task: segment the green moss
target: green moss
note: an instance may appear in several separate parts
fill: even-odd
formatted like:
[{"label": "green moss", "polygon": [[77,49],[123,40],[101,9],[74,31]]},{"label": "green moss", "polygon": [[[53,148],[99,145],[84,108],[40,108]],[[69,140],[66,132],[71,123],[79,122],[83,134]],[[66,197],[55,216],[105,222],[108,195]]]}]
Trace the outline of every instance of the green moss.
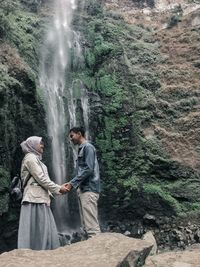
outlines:
[{"label": "green moss", "polygon": [[1,9],[0,11],[0,37],[2,38],[6,38],[8,34],[11,29],[11,24],[8,17],[5,14]]},{"label": "green moss", "polygon": [[177,214],[181,212],[182,211],[182,207],[181,206],[176,199],[171,196],[168,192],[162,189],[160,185],[150,184],[145,184],[143,187],[144,192],[150,195],[156,195],[158,196],[164,201],[168,204],[175,210]]},{"label": "green moss", "polygon": [[85,60],[86,66],[90,68],[94,68],[96,60],[95,59],[95,55],[88,49],[86,50],[85,51]]},{"label": "green moss", "polygon": [[106,96],[110,96],[115,95],[118,90],[118,86],[116,82],[116,77],[113,75],[108,75],[110,74],[106,75],[106,74],[102,76],[101,74],[100,74],[97,81],[97,86],[98,90],[102,92]]},{"label": "green moss", "polygon": [[139,190],[141,187],[141,181],[139,177],[135,176],[133,176],[129,177],[127,178],[129,179],[123,180],[123,186],[126,187],[130,188],[131,190],[135,190],[139,191]]},{"label": "green moss", "polygon": [[0,166],[0,215],[8,211],[9,195],[9,194],[10,178],[8,171],[4,169],[4,168]]},{"label": "green moss", "polygon": [[[179,180],[172,183],[168,183],[170,184],[166,185],[166,189],[170,192],[170,194],[174,196],[182,202],[183,202],[186,207],[188,207],[187,202],[190,204],[191,203],[198,203],[198,200],[200,203],[200,198],[199,193],[198,193],[200,189],[200,185],[199,181],[191,179],[187,179],[186,181],[182,180]],[[189,207],[188,210],[190,209]]]},{"label": "green moss", "polygon": [[20,53],[28,64],[30,65],[36,70],[37,61],[37,57],[35,57],[35,52],[37,45],[38,42],[35,35],[37,35],[38,31],[37,28],[39,21],[39,20],[35,14],[29,13],[21,11],[19,11],[14,14],[10,15],[10,21],[12,21],[12,27],[9,36],[9,40],[16,46]]},{"label": "green moss", "polygon": [[102,8],[102,0],[97,1],[95,0],[86,0],[85,3],[85,9],[86,9],[88,14],[92,16],[102,16],[103,11]]},{"label": "green moss", "polygon": [[187,202],[185,202],[183,206],[184,206],[183,212],[184,211],[189,214],[193,212],[194,213],[199,213],[200,211],[200,202],[193,203]]},{"label": "green moss", "polygon": [[[36,53],[41,38],[43,33],[43,24],[44,18],[40,19],[37,14],[30,11],[24,7],[21,2],[16,0],[14,1],[9,1],[9,0],[1,5],[0,14],[1,12],[0,21],[0,37],[2,38],[16,48],[27,63],[36,71],[38,66],[38,56]],[[36,2],[35,5],[39,5]]]}]

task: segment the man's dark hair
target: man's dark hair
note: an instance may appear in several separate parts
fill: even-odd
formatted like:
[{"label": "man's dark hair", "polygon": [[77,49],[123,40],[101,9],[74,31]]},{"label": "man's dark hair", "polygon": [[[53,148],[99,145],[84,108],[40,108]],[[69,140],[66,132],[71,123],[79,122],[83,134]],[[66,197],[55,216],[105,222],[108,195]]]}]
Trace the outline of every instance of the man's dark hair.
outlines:
[{"label": "man's dark hair", "polygon": [[69,134],[70,132],[79,133],[79,131],[84,138],[85,135],[85,129],[82,127],[74,127],[70,129]]}]

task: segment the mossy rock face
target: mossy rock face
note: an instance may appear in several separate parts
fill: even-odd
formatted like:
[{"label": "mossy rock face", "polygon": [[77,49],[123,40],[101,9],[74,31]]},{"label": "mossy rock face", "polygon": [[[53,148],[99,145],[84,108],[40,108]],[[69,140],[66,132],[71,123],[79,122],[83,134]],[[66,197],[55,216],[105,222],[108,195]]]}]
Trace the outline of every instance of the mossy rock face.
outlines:
[{"label": "mossy rock face", "polygon": [[39,95],[36,89],[38,80],[37,77],[39,57],[39,47],[44,28],[44,23],[46,16],[39,16],[40,8],[44,1],[22,1],[16,0],[12,1],[3,2],[1,6],[1,21],[0,32],[2,40],[0,46],[0,60],[1,58],[0,71],[1,76],[0,83],[0,117],[2,124],[0,131],[0,156],[2,160],[2,164],[10,171],[10,175],[12,176],[19,172],[20,163],[23,156],[21,152],[20,144],[23,140],[32,135],[41,135],[46,138],[45,112]]},{"label": "mossy rock face", "polygon": [[[167,145],[163,145],[163,137],[169,133],[161,129],[172,125],[174,129],[180,126],[174,123],[182,114],[186,115],[199,104],[198,93],[193,97],[190,90],[181,91],[181,85],[171,92],[165,94],[162,90],[162,78],[166,78],[170,85],[179,80],[185,75],[188,80],[190,72],[185,69],[180,73],[177,69],[161,68],[168,59],[161,56],[160,49],[160,42],[148,26],[127,24],[119,14],[106,11],[103,5],[104,1],[86,0],[84,8],[80,0],[73,22],[73,26],[80,34],[80,41],[82,52],[80,63],[76,58],[75,49],[70,51],[71,63],[70,72],[66,74],[67,86],[71,84],[73,80],[80,81],[75,85],[76,97],[80,100],[79,84],[83,84],[89,97],[90,111],[90,133],[97,149],[101,169],[102,191],[100,202],[101,212],[118,219],[128,216],[131,220],[137,217],[141,217],[150,212],[156,216],[167,216],[185,214],[191,210],[198,212],[200,208],[198,193],[199,170],[188,165],[171,157],[167,149]],[[2,42],[0,46],[0,72],[1,76],[0,85],[0,117],[2,124],[0,131],[0,156],[3,167],[7,170],[11,177],[19,171],[22,156],[20,146],[20,142],[31,135],[46,135],[45,116],[40,97],[36,91],[36,86],[38,67],[39,49],[45,27],[45,22],[51,15],[47,5],[53,1],[16,1],[6,1],[10,4],[2,7],[0,13],[0,35]],[[17,218],[9,214],[3,219],[13,221]],[[199,59],[195,59],[193,65],[198,72]],[[179,129],[187,129],[189,122],[182,124]],[[199,153],[198,145],[195,145],[196,153]],[[177,135],[173,133],[174,141]]]},{"label": "mossy rock face", "polygon": [[7,172],[4,168],[0,167],[0,216],[8,211],[9,205],[9,193],[10,177],[8,171]]},{"label": "mossy rock face", "polygon": [[15,47],[23,59],[31,68],[34,72],[38,72],[39,52],[40,43],[42,39],[44,31],[44,24],[47,15],[45,16],[43,15],[39,16],[40,8],[44,1],[24,1],[16,0],[14,1],[9,1],[3,2],[1,6],[0,31],[0,37],[8,43],[13,47]]},{"label": "mossy rock face", "polygon": [[37,31],[37,15],[32,13],[25,6],[21,5],[21,1],[7,1],[2,3],[0,12],[2,16],[0,16],[0,34],[1,38],[0,49],[0,117],[1,124],[0,133],[0,159],[1,163],[0,172],[0,189],[1,193],[0,202],[0,251],[5,251],[16,248],[16,243],[20,204],[10,202],[9,194],[9,185],[13,176],[20,173],[20,169],[21,161],[24,155],[21,150],[20,143],[28,137],[33,135],[46,136],[45,115],[44,110],[36,89],[36,69],[38,65],[38,58],[35,53],[35,48],[40,43],[36,41]]},{"label": "mossy rock face", "polygon": [[20,161],[23,155],[16,157],[20,150],[20,143],[26,138],[32,135],[37,135],[45,129],[43,109],[37,98],[36,87],[34,77],[34,75],[29,68],[18,55],[17,51],[4,43],[0,45],[1,55],[0,57],[3,64],[0,65],[0,73],[2,74],[2,78],[0,82],[0,88],[1,102],[0,115],[2,126],[0,130],[0,136],[2,136],[0,143],[2,164],[11,171],[11,175],[15,175],[17,171],[19,172]]},{"label": "mossy rock face", "polygon": [[3,252],[16,248],[17,232],[19,217],[19,209],[16,209],[17,205],[13,210],[10,206],[10,201],[9,190],[11,181],[10,178],[10,172],[1,166],[0,167],[0,253]]},{"label": "mossy rock face", "polygon": [[[102,182],[102,196],[100,205],[103,211],[107,210],[109,214],[118,212],[122,206],[134,211],[135,216],[142,216],[149,210],[156,215],[177,215],[190,210],[188,203],[198,212],[198,198],[189,182],[190,178],[198,188],[199,171],[189,166],[172,159],[162,141],[162,136],[158,130],[154,131],[154,127],[157,123],[166,128],[173,121],[199,103],[198,99],[194,98],[177,102],[173,105],[159,99],[162,88],[161,75],[163,70],[159,68],[165,61],[160,52],[160,45],[152,30],[141,25],[127,25],[121,17],[108,12],[100,6],[97,14],[90,13],[86,7],[82,14],[81,26],[75,18],[75,26],[82,34],[84,65],[82,69],[72,69],[82,81],[89,92],[100,99],[98,108],[91,106],[90,121],[90,127],[92,136],[98,149],[101,168]],[[170,76],[170,72],[180,78],[182,74],[178,71],[166,69],[166,75]],[[181,98],[183,91],[172,91],[171,97],[175,93],[174,98]],[[134,180],[140,181],[140,187]],[[180,189],[175,185],[180,182]],[[90,2],[86,0],[87,7]],[[91,103],[96,101],[91,99]],[[181,188],[184,183],[184,189]]]},{"label": "mossy rock face", "polygon": [[[85,65],[83,69],[78,71],[80,78],[89,92],[93,92],[99,96],[101,105],[95,111],[91,106],[90,121],[90,129],[96,129],[95,134],[91,131],[94,140],[99,152],[99,156],[101,167],[103,195],[102,202],[102,208],[110,210],[120,210],[120,206],[126,205],[127,200],[125,192],[132,190],[130,181],[132,176],[138,177],[144,184],[148,182],[150,176],[153,184],[155,179],[160,178],[160,171],[156,165],[161,169],[165,166],[170,166],[170,160],[161,148],[161,143],[156,138],[152,140],[146,140],[143,136],[142,129],[143,125],[147,125],[153,116],[153,111],[155,108],[155,102],[154,93],[159,90],[160,86],[159,78],[155,67],[161,60],[156,41],[153,38],[153,34],[142,26],[128,25],[119,17],[114,17],[102,10],[98,14],[98,16],[88,13],[86,8],[81,25],[75,25],[82,34],[84,42],[83,53],[85,61]],[[144,210],[149,209],[148,198],[152,198],[152,194],[147,192],[144,194],[144,200],[139,204],[139,197],[134,206],[134,194],[130,193],[128,206],[133,208],[135,213],[137,204]],[[158,197],[161,203],[165,203],[168,208],[167,214],[176,213],[176,208],[173,207],[172,200],[167,198],[162,199],[161,192]],[[137,189],[137,195],[141,195],[144,190],[142,187]],[[161,204],[156,209],[160,215],[162,211]]]}]

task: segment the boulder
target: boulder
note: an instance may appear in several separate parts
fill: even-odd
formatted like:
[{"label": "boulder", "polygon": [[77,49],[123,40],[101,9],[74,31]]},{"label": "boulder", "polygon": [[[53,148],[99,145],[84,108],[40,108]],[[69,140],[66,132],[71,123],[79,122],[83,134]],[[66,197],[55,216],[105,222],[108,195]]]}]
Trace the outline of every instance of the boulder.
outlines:
[{"label": "boulder", "polygon": [[0,255],[0,266],[3,267],[42,267],[52,267],[62,266],[73,267],[89,267],[93,266],[98,267],[133,267],[139,265],[137,264],[143,265],[147,256],[152,248],[151,244],[140,239],[130,238],[118,233],[103,233],[84,241],[79,242],[63,247],[61,247],[55,250],[37,251],[26,249],[17,249]]},{"label": "boulder", "polygon": [[149,231],[143,235],[142,240],[144,240],[151,244],[152,244],[152,248],[150,252],[150,255],[154,255],[156,254],[158,249],[157,247],[157,243],[152,231]]},{"label": "boulder", "polygon": [[194,245],[189,248],[183,251],[172,251],[158,254],[153,256],[149,256],[146,261],[145,267],[156,267],[160,266],[165,267],[200,267],[200,245]]}]

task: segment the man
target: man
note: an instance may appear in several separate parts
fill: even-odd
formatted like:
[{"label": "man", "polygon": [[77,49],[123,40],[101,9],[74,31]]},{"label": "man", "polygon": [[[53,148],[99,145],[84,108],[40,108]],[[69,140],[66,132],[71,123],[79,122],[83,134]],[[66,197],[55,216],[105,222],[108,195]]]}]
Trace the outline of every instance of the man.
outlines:
[{"label": "man", "polygon": [[81,127],[73,127],[69,132],[69,137],[71,142],[75,145],[79,145],[77,162],[76,165],[76,174],[74,178],[68,183],[66,185],[67,190],[69,191],[73,188],[77,189],[81,222],[83,228],[87,234],[88,238],[100,233],[100,229],[98,219],[98,215],[97,202],[99,198],[100,188],[100,184],[99,167],[96,154],[96,150],[94,146],[86,140],[85,135],[85,130]]}]

